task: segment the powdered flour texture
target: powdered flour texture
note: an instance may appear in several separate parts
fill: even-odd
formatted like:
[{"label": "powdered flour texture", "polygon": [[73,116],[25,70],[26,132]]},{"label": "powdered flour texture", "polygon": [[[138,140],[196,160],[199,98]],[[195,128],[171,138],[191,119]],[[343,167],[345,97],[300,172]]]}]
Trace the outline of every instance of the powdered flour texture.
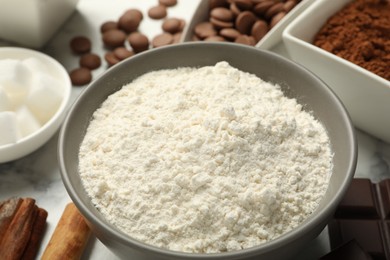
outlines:
[{"label": "powdered flour texture", "polygon": [[228,251],[251,247],[276,238],[295,227],[309,216],[317,207],[327,188],[332,168],[332,155],[326,130],[294,100],[284,96],[279,86],[268,83],[251,74],[235,69],[225,62],[220,62],[213,66],[155,71],[143,75],[110,96],[94,114],[80,149],[80,173],[85,189],[98,209],[108,221],[130,236],[151,245],[178,251],[207,253]]}]

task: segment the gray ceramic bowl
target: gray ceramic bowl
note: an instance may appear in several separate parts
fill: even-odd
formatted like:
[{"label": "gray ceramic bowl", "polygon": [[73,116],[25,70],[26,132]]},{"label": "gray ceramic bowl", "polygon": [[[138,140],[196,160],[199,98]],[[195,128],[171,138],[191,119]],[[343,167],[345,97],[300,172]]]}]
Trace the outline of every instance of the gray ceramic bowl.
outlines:
[{"label": "gray ceramic bowl", "polygon": [[[74,104],[65,121],[61,130],[59,140],[59,160],[63,181],[70,196],[80,211],[85,217],[95,235],[114,253],[124,259],[268,259],[286,259],[292,257],[323,230],[345,192],[354,174],[357,153],[354,131],[349,118],[342,104],[332,91],[319,79],[307,70],[288,60],[271,53],[242,45],[223,43],[188,43],[155,49],[137,55],[114,66],[86,88]],[[280,84],[286,95],[295,98],[324,125],[329,134],[334,155],[334,167],[329,188],[318,209],[305,221],[295,229],[274,240],[252,248],[233,252],[213,254],[195,254],[170,251],[148,245],[129,237],[107,222],[96,209],[83,188],[78,171],[78,151],[91,117],[94,112],[108,96],[137,77],[149,71],[187,66],[193,67],[197,66],[214,65],[217,61],[227,60],[231,65],[243,71],[253,73],[267,81]]]}]

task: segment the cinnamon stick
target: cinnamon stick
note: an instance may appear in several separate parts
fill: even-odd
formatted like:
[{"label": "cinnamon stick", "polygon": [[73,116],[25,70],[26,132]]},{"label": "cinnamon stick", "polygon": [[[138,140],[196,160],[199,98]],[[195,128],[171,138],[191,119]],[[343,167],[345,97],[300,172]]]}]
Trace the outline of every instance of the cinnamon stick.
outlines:
[{"label": "cinnamon stick", "polygon": [[37,213],[38,213],[37,207],[35,204],[35,200],[31,198],[26,198],[22,200],[22,201],[17,211],[9,225],[1,241],[0,245],[1,251],[1,255],[2,259],[10,260],[19,259],[22,255],[25,248],[30,238],[33,224]]},{"label": "cinnamon stick", "polygon": [[31,237],[30,238],[21,258],[21,260],[31,260],[35,259],[36,256],[40,245],[40,243],[44,234],[46,224],[46,220],[48,215],[47,211],[41,208],[38,208],[38,210],[36,218],[33,224]]},{"label": "cinnamon stick", "polygon": [[17,210],[21,204],[22,202],[22,198],[18,198],[14,197],[16,198],[11,198],[2,202],[0,208],[0,243],[1,245],[1,241],[4,237],[5,233]]},{"label": "cinnamon stick", "polygon": [[73,203],[69,203],[66,207],[46,248],[41,259],[43,260],[62,259],[80,259],[89,238],[90,234],[90,230],[85,221],[84,218]]}]

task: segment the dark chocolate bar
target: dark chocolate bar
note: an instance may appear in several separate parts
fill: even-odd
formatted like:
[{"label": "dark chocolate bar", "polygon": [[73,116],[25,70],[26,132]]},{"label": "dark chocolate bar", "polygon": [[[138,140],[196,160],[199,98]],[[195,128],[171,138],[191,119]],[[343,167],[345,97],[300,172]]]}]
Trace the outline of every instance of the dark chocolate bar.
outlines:
[{"label": "dark chocolate bar", "polygon": [[371,260],[373,259],[370,255],[366,253],[356,241],[357,240],[352,240],[340,246],[333,250],[329,253],[321,257],[320,260]]},{"label": "dark chocolate bar", "polygon": [[332,251],[346,243],[352,240],[356,241],[358,245],[374,259],[390,259],[390,178],[377,183],[373,183],[368,179],[354,179],[345,196],[339,205],[336,211],[333,219],[328,226],[330,243]]}]

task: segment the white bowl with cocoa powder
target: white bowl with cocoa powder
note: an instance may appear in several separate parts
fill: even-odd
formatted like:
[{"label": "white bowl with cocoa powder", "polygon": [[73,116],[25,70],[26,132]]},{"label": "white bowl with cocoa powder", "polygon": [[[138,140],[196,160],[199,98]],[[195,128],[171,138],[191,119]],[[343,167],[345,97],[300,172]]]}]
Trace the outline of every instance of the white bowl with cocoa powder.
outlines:
[{"label": "white bowl with cocoa powder", "polygon": [[[211,43],[197,42],[163,47],[142,53],[112,67],[93,83],[81,94],[72,107],[61,130],[59,140],[59,163],[64,184],[70,196],[87,221],[95,235],[115,254],[122,258],[147,259],[285,259],[292,257],[323,230],[345,192],[353,176],[356,165],[356,143],[353,128],[342,104],[330,89],[313,74],[294,63],[277,55],[248,46],[228,43]],[[326,191],[315,210],[297,226],[274,239],[241,249],[211,253],[196,253],[173,249],[168,249],[144,242],[143,237],[135,238],[128,234],[115,223],[116,219],[111,217],[109,208],[95,203],[101,198],[108,202],[137,189],[141,193],[146,193],[153,197],[154,183],[160,186],[161,182],[150,179],[150,183],[138,184],[134,188],[130,185],[109,191],[112,185],[103,180],[96,184],[85,182],[83,175],[90,176],[90,172],[82,171],[82,153],[102,148],[102,154],[113,152],[120,157],[122,147],[127,150],[136,148],[129,142],[113,142],[114,147],[100,146],[104,138],[86,142],[93,146],[81,148],[94,114],[106,100],[113,100],[111,95],[118,92],[124,86],[144,74],[164,69],[175,69],[183,67],[198,68],[216,64],[224,60],[239,70],[253,74],[267,82],[280,85],[281,90],[287,97],[295,99],[308,112],[322,124],[328,136],[332,154],[332,170]],[[143,157],[131,158],[126,156],[117,163],[125,166],[129,171],[146,169],[145,176],[156,161],[152,158],[145,161]],[[201,174],[194,179],[194,173],[187,172],[191,174],[191,182],[184,176],[174,179],[178,184],[195,191],[212,180]],[[115,159],[104,163],[98,159],[87,160],[93,168],[98,171],[112,167],[119,170],[114,173],[124,173],[115,176],[117,180],[127,181],[126,173],[116,166]],[[134,123],[134,129],[128,130],[148,135],[148,131],[140,132],[137,127],[150,127],[154,117],[152,115],[140,120],[128,120],[129,127]],[[155,142],[161,146],[161,151],[153,144],[149,153],[144,145],[143,151],[148,158],[150,154],[169,158],[170,154],[166,152],[160,153],[165,146],[163,137]],[[132,216],[131,210],[124,212],[118,207],[115,214],[119,218],[138,218],[143,215],[139,212]],[[213,208],[213,204],[200,201],[193,205],[202,212]],[[171,191],[161,186],[163,194],[156,194],[156,201],[152,200],[151,204],[173,199],[164,197],[165,191]],[[126,167],[126,160],[146,162],[138,169]],[[117,131],[122,125],[96,134],[120,135],[125,132]],[[223,117],[234,118],[233,109],[225,108],[219,114]],[[96,114],[96,118],[115,118],[120,116],[116,113],[106,113]],[[137,98],[132,94],[130,98],[133,105],[151,99]],[[187,145],[198,145],[191,141],[177,146],[180,151],[188,149]],[[171,101],[179,107],[186,108],[185,102],[177,102],[174,94]],[[261,193],[273,202],[273,192],[278,192],[278,187],[272,192]],[[138,207],[134,196],[130,200],[126,207],[135,203],[133,207]],[[173,211],[182,211],[189,208],[177,205]],[[225,183],[226,189],[234,186],[235,180],[230,183]],[[309,155],[316,150],[309,148],[310,144],[302,143],[307,146]],[[204,125],[213,129],[213,119]],[[238,134],[239,129],[233,124],[232,133]],[[228,68],[223,63],[218,66],[222,71]],[[171,229],[170,225],[161,225],[162,230]],[[227,218],[233,220],[237,217],[234,213]],[[238,75],[229,71],[229,76],[234,78]],[[157,103],[151,107],[164,109]],[[164,211],[172,207],[160,205]],[[236,242],[232,241],[230,245],[238,245],[240,238]],[[203,218],[207,222],[219,220]],[[166,127],[175,127],[174,121]],[[197,124],[198,120],[194,117],[192,123]],[[135,112],[139,108],[135,107],[129,113]],[[265,127],[266,132],[274,129]],[[156,213],[147,212],[149,217]],[[164,171],[168,178],[170,171]],[[238,217],[244,222],[245,216]],[[222,90],[217,95],[225,95]],[[275,124],[277,128],[286,126]],[[196,136],[187,133],[186,137]],[[194,223],[199,226],[203,221]],[[137,140],[142,143],[144,137]],[[229,192],[234,192],[234,188],[230,188]],[[94,199],[91,191],[97,195]],[[297,219],[291,214],[291,220]],[[195,172],[203,171],[193,168]],[[228,191],[222,190],[221,195]],[[139,88],[135,93],[141,93]],[[183,112],[184,116],[191,115]],[[125,120],[128,116],[120,117]],[[156,130],[160,129],[156,124]],[[100,163],[107,165],[103,167]]]},{"label": "white bowl with cocoa powder", "polygon": [[[345,6],[356,1],[346,0],[334,1],[318,0],[293,21],[285,30],[283,34],[283,39],[289,54],[293,60],[299,63],[315,73],[331,87],[342,101],[350,114],[354,125],[358,128],[371,134],[387,142],[390,142],[390,122],[389,118],[390,104],[390,81],[358,65],[353,62],[325,50],[313,44],[316,36],[327,20],[337,13]],[[339,47],[346,51],[350,50],[350,56],[361,56],[365,51],[358,49],[366,44],[371,44],[375,41],[379,41],[373,37],[370,38],[366,43],[356,42],[356,47]],[[329,40],[328,45],[332,46],[338,41],[345,44],[348,38],[358,39],[359,38],[351,32],[346,31],[347,35],[340,31],[339,34],[341,38]],[[367,25],[358,33],[364,33],[364,30],[375,27],[380,28],[380,20],[363,20]],[[381,15],[374,15],[372,16],[382,18],[382,22],[387,22],[387,30],[389,30],[389,18]],[[360,10],[359,13],[364,16],[367,10]],[[342,21],[347,21],[348,15],[344,14]],[[389,72],[389,66],[383,68],[383,72]],[[376,8],[382,9],[386,0]],[[381,1],[367,1],[377,5]],[[343,25],[344,30],[348,29],[348,25]],[[390,5],[387,0],[387,10],[389,10]],[[384,62],[386,58],[389,65],[388,58],[383,55]]]}]

